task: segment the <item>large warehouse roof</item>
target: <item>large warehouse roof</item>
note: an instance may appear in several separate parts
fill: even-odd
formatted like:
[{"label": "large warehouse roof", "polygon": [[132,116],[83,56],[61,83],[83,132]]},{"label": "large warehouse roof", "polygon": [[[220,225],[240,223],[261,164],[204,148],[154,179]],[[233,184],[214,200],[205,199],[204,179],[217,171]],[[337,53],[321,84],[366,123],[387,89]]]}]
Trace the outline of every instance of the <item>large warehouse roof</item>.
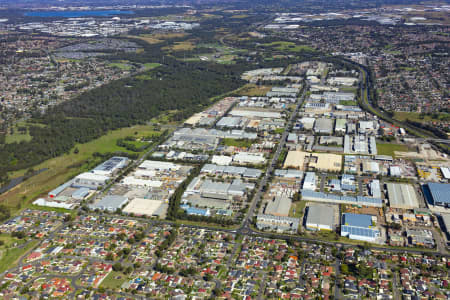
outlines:
[{"label": "large warehouse roof", "polygon": [[317,227],[325,226],[331,228],[329,229],[333,228],[335,211],[333,206],[321,204],[311,204],[308,208],[306,224],[313,224]]},{"label": "large warehouse roof", "polygon": [[428,183],[427,185],[434,204],[438,203],[445,204],[449,204],[450,202],[450,184],[432,183]]},{"label": "large warehouse roof", "polygon": [[419,206],[418,198],[412,185],[406,184],[391,183],[387,183],[388,197],[390,202],[390,206],[394,208],[411,209],[420,207]]},{"label": "large warehouse roof", "polygon": [[265,214],[270,215],[279,216],[283,216],[287,217],[289,214],[290,209],[292,202],[290,198],[286,197],[274,197],[276,198],[271,201],[270,200],[265,210]]},{"label": "large warehouse roof", "polygon": [[369,228],[372,226],[372,217],[373,216],[364,214],[345,213],[343,216],[342,225],[354,227]]},{"label": "large warehouse roof", "polygon": [[128,200],[128,198],[122,196],[114,195],[110,195],[103,197],[101,200],[96,203],[90,205],[91,210],[92,209],[98,209],[96,208],[103,210],[115,211],[117,209],[122,207]]},{"label": "large warehouse roof", "polygon": [[352,236],[359,236],[373,238],[377,237],[379,235],[379,231],[376,229],[365,228],[350,226],[343,225],[341,229],[341,232],[345,233],[349,233]]}]

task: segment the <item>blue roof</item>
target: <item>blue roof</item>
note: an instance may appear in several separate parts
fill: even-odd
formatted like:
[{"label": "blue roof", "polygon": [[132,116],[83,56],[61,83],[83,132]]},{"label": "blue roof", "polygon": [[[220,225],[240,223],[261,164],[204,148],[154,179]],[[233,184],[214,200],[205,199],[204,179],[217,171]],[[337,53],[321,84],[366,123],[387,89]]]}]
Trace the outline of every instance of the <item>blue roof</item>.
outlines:
[{"label": "blue roof", "polygon": [[364,228],[368,228],[373,225],[372,224],[372,216],[370,215],[360,214],[347,213],[343,214],[343,223],[342,221],[343,226],[345,225],[355,227]]},{"label": "blue roof", "polygon": [[341,233],[348,233],[352,235],[362,236],[367,237],[373,237],[373,238],[379,235],[379,231],[376,229],[365,228],[350,226],[343,225],[342,227],[341,225]]},{"label": "blue roof", "polygon": [[181,208],[189,215],[194,215],[209,216],[209,210],[207,209],[203,209],[192,207],[188,206],[190,205],[184,204],[186,205],[180,205],[180,209]]},{"label": "blue roof", "polygon": [[450,184],[434,183],[428,183],[428,188],[432,197],[434,202],[450,203]]}]

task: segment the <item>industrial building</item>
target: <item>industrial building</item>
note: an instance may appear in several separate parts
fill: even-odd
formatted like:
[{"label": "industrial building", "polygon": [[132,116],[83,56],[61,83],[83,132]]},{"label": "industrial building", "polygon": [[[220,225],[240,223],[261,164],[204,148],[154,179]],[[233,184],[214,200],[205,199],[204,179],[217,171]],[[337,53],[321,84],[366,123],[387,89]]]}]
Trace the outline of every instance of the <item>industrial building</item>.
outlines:
[{"label": "industrial building", "polygon": [[380,198],[381,200],[381,192],[380,181],[376,179],[370,182],[369,187],[370,195],[375,198]]},{"label": "industrial building", "polygon": [[450,168],[448,167],[440,167],[441,172],[444,179],[449,180],[450,178]]},{"label": "industrial building", "polygon": [[316,120],[315,118],[307,117],[302,117],[304,118],[300,119],[300,123],[302,124],[304,130],[312,130],[314,126]]},{"label": "industrial building", "polygon": [[292,204],[292,200],[288,197],[284,196],[278,196],[273,198],[273,199],[269,201],[265,209],[265,215],[282,216],[286,217],[290,215],[289,214],[290,208]]},{"label": "industrial building", "polygon": [[346,130],[346,126],[347,122],[346,119],[337,119],[335,125],[335,133],[338,133],[345,134]]},{"label": "industrial building", "polygon": [[382,199],[369,197],[359,196],[355,197],[351,196],[341,196],[339,195],[320,192],[315,192],[314,190],[304,189],[304,187],[301,191],[302,196],[302,200],[338,204],[346,204],[362,206],[381,207],[383,203]]},{"label": "industrial building", "polygon": [[305,190],[309,190],[314,191],[316,188],[316,177],[314,172],[306,172],[302,187]]},{"label": "industrial building", "polygon": [[257,220],[256,225],[259,230],[268,230],[280,232],[285,232],[296,233],[298,229],[300,223],[300,219],[296,218],[265,215],[257,215]]},{"label": "industrial building", "polygon": [[191,182],[186,189],[183,195],[183,199],[192,195],[199,195],[204,198],[218,199],[221,200],[232,200],[234,196],[242,198],[246,193],[247,189],[254,189],[254,183],[245,183],[238,179],[234,179],[231,183],[229,182],[215,182],[209,179],[203,180],[199,177],[195,177]]},{"label": "industrial building", "polygon": [[430,183],[423,185],[422,188],[425,196],[427,200],[431,205],[444,207],[449,209],[450,205],[450,184],[436,183],[431,183],[430,181]]},{"label": "industrial building", "polygon": [[409,184],[397,183],[387,183],[387,188],[388,196],[390,207],[394,208],[407,209],[413,209],[419,207],[419,202],[415,191],[413,186]]},{"label": "industrial building", "polygon": [[163,171],[175,171],[179,170],[181,166],[180,165],[169,162],[157,161],[146,160],[140,165],[139,165],[138,169],[150,170]]},{"label": "industrial building", "polygon": [[104,186],[109,179],[110,177],[104,175],[100,175],[89,172],[85,172],[75,177],[71,185],[74,187],[78,188],[85,187],[91,189],[97,189],[100,187]]},{"label": "industrial building", "polygon": [[233,159],[231,156],[219,155],[213,155],[212,159],[211,160],[212,163],[217,165],[226,166],[230,165]]},{"label": "industrial building", "polygon": [[266,162],[266,160],[263,153],[241,152],[239,152],[233,156],[233,162],[241,164],[262,164]]},{"label": "industrial building", "polygon": [[92,204],[89,205],[89,208],[93,210],[97,209],[104,210],[111,212],[115,212],[117,209],[121,209],[128,201],[128,198],[123,196],[113,195],[109,195],[104,197],[96,203]]},{"label": "industrial building", "polygon": [[314,132],[322,134],[332,134],[333,130],[333,119],[324,118],[320,118],[316,120],[314,126]]},{"label": "industrial building", "polygon": [[211,215],[211,213],[209,209],[208,208],[204,209],[193,207],[188,206],[190,205],[185,204],[183,205],[182,205],[179,207],[185,211],[187,215],[194,215],[207,217]]},{"label": "industrial building", "polygon": [[306,221],[305,224],[307,229],[316,231],[323,230],[327,230],[332,231],[334,228],[336,211],[334,206],[322,204],[312,204],[307,207]]},{"label": "industrial building", "polygon": [[262,171],[258,169],[236,166],[223,166],[215,164],[205,164],[201,170],[201,173],[204,173],[218,175],[222,175],[222,174],[230,176],[241,176],[245,178],[251,178],[255,179],[260,177],[262,175]]},{"label": "industrial building", "polygon": [[303,172],[301,171],[290,169],[277,169],[274,171],[274,175],[278,177],[289,178],[297,179],[301,179],[303,176]]},{"label": "industrial building", "polygon": [[375,223],[374,217],[370,215],[360,214],[346,213],[342,215],[341,236],[348,237],[348,238],[358,240],[370,242],[376,242],[378,237],[380,237],[380,231],[376,228]]},{"label": "industrial building", "polygon": [[377,149],[375,137],[371,136],[367,137],[363,135],[356,135],[351,137],[348,135],[344,135],[344,153],[349,154],[366,154],[377,155]]},{"label": "industrial building", "polygon": [[450,214],[441,214],[441,216],[442,222],[444,226],[444,230],[447,236],[447,240],[450,240]]},{"label": "industrial building", "polygon": [[244,118],[240,117],[223,117],[216,123],[216,127],[221,128],[226,128],[235,129],[244,127],[246,122]]},{"label": "industrial building", "polygon": [[92,173],[99,175],[112,176],[116,171],[125,167],[128,163],[129,159],[126,157],[122,157],[114,156],[96,167],[92,170]]}]

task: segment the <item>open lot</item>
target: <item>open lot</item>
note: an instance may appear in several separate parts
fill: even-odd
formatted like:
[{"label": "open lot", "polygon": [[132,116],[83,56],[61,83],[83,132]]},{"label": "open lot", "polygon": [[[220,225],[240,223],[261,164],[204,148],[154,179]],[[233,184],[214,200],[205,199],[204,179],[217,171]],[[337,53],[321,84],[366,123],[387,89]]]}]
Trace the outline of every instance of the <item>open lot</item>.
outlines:
[{"label": "open lot", "polygon": [[377,143],[377,150],[379,155],[384,155],[395,156],[395,151],[406,152],[408,151],[408,147],[406,145],[396,144],[385,144]]},{"label": "open lot", "polygon": [[[152,130],[155,129],[151,126],[139,125],[109,132],[108,134],[84,144],[79,144],[75,146],[80,152],[74,153],[73,149],[70,153],[43,162],[35,167],[35,169],[49,168],[48,170],[32,177],[16,187],[0,196],[0,202],[4,203],[13,210],[17,210],[25,206],[29,200],[34,199],[59,185],[81,172],[89,170],[89,160],[93,161],[92,156],[95,152],[103,153],[119,151],[134,153],[116,145],[116,141],[127,136],[133,136],[138,138],[156,134],[160,132]],[[27,170],[21,170],[11,174],[11,177],[22,176]]]}]

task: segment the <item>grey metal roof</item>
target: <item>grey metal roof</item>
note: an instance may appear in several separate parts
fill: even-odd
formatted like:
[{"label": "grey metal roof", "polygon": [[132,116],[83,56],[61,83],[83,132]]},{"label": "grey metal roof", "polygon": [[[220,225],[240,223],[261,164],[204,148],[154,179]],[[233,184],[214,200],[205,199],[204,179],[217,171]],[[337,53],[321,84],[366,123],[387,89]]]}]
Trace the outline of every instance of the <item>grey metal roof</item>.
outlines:
[{"label": "grey metal roof", "polygon": [[288,216],[292,201],[290,198],[286,197],[274,197],[276,198],[271,201],[270,200],[265,210],[265,214],[271,215],[275,215]]},{"label": "grey metal roof", "polygon": [[335,211],[333,207],[329,205],[317,204],[311,204],[308,208],[307,216],[307,220],[306,222],[311,224],[326,225],[330,227],[332,227],[334,223],[334,219]]},{"label": "grey metal roof", "polygon": [[434,202],[449,203],[450,203],[450,184],[434,183],[428,183],[428,187]]}]

